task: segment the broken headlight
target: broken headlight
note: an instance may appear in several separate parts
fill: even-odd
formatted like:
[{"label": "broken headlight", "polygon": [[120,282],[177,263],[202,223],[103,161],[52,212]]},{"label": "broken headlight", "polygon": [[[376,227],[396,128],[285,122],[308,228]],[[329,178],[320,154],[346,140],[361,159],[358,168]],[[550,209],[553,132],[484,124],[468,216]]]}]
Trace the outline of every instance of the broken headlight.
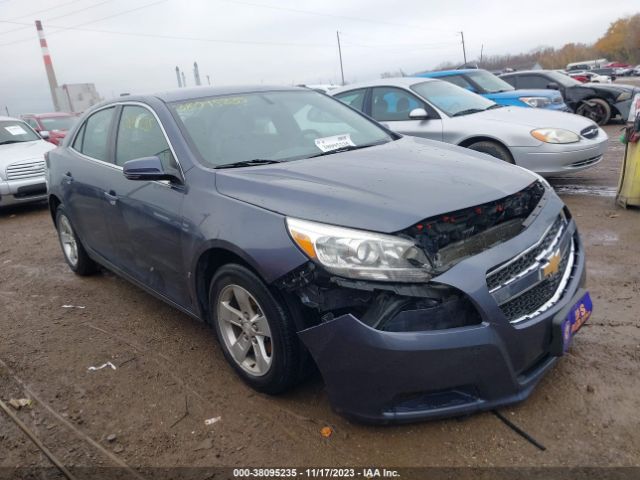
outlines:
[{"label": "broken headlight", "polygon": [[412,241],[402,237],[334,226],[299,219],[287,218],[286,221],[289,232],[296,245],[310,258],[320,264],[330,272],[344,277],[368,280],[406,282],[427,282],[431,277],[431,264],[423,252]]}]

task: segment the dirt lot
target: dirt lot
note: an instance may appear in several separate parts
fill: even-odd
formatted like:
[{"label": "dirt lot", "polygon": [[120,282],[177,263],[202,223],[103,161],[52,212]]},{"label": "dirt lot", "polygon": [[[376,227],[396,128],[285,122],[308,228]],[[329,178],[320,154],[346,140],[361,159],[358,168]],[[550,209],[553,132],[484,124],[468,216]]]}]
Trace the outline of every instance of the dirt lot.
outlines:
[{"label": "dirt lot", "polygon": [[[620,125],[606,127],[611,139],[608,154],[599,167],[555,181],[576,218],[587,250],[590,288],[596,313],[577,337],[573,347],[525,402],[502,412],[547,447],[540,452],[489,413],[458,419],[392,427],[369,427],[350,423],[331,411],[320,378],[315,377],[291,393],[275,398],[254,393],[231,372],[215,342],[213,331],[108,272],[87,279],[74,276],[64,262],[47,209],[39,206],[0,211],[0,398],[30,397],[35,404],[16,413],[66,465],[85,466],[245,466],[330,465],[415,466],[640,466],[640,256],[637,251],[640,234],[640,211],[615,208],[613,195],[624,148],[618,141]],[[0,466],[49,466],[47,459],[0,411]],[[110,360],[117,368],[88,371],[88,366],[98,366]],[[323,439],[319,429],[331,425],[334,435]],[[221,417],[214,425],[205,426],[204,419]]]}]

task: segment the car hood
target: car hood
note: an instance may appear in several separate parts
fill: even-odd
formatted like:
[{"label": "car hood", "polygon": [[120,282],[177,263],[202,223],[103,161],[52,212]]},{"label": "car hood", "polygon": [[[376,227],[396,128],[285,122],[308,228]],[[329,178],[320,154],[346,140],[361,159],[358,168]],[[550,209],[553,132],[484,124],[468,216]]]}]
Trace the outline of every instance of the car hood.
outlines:
[{"label": "car hood", "polygon": [[521,90],[515,90],[500,92],[490,93],[484,94],[485,97],[493,99],[517,99],[521,97],[541,97],[548,98],[552,99],[560,96],[560,93],[554,90],[542,89],[526,89]]},{"label": "car hood", "polygon": [[524,188],[537,179],[532,173],[488,156],[455,146],[413,137],[405,137],[379,146],[314,158],[269,165],[217,171],[216,186],[219,192],[227,196],[288,216],[336,225],[388,233],[399,231],[423,219],[505,197]]},{"label": "car hood", "polygon": [[490,121],[524,126],[531,129],[535,128],[554,127],[566,129],[578,133],[583,129],[595,124],[590,120],[585,118],[571,113],[561,112],[538,108],[504,107],[492,109],[462,117],[456,117],[485,121]]},{"label": "car hood", "polygon": [[590,82],[581,85],[581,86],[590,88],[596,90],[606,91],[610,92],[614,94],[618,94],[627,91],[631,92],[638,88],[632,85],[615,83],[616,84],[610,84],[594,83]]},{"label": "car hood", "polygon": [[36,140],[34,141],[0,145],[0,171],[4,171],[7,166],[14,163],[26,160],[38,159],[43,160],[43,154],[57,147],[43,140]]}]

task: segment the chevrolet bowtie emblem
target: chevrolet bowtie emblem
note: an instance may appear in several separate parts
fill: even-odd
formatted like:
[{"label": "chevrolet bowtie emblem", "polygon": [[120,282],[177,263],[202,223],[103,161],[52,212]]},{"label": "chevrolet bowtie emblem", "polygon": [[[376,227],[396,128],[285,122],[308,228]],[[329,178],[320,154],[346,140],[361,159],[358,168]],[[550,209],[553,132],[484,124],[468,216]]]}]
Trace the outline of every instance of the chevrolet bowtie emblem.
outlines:
[{"label": "chevrolet bowtie emblem", "polygon": [[555,274],[559,271],[559,267],[561,259],[560,251],[558,250],[548,259],[548,263],[544,266],[542,270],[544,278],[547,278]]}]

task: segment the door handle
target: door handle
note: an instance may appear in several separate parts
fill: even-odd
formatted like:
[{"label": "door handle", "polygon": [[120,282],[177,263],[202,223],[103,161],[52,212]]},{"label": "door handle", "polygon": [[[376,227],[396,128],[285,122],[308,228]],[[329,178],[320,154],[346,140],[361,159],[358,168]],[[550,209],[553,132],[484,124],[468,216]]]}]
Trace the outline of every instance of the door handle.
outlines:
[{"label": "door handle", "polygon": [[115,206],[118,199],[118,197],[115,192],[116,191],[111,190],[108,192],[103,192],[105,197],[110,204],[114,206]]},{"label": "door handle", "polygon": [[68,172],[63,175],[63,181],[68,184],[72,183],[73,181],[73,177],[71,173],[69,172]]}]

